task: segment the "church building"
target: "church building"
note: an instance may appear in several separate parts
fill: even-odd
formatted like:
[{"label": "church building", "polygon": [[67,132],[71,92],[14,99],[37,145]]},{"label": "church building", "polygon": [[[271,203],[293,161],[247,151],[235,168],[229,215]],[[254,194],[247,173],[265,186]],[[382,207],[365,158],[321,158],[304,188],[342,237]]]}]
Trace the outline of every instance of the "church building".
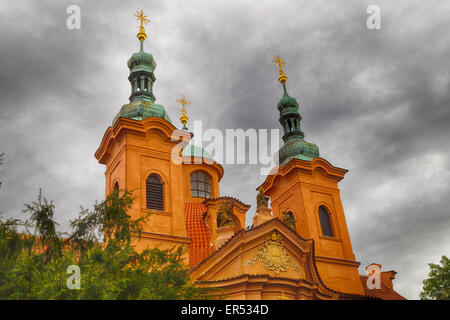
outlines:
[{"label": "church building", "polygon": [[[287,91],[287,78],[283,70],[284,61],[278,55],[273,59],[279,70],[280,93],[281,97],[277,107],[283,132],[283,144],[279,151],[279,164],[260,186],[249,184],[248,188],[254,188],[258,207],[254,209],[237,199],[238,195],[221,195],[218,185],[225,171],[204,149],[189,143],[194,135],[186,128],[187,118],[185,105],[189,103],[184,96],[177,101],[182,105],[181,130],[176,127],[162,105],[155,103],[154,87],[156,63],[154,57],[144,50],[146,16],[141,10],[136,16],[140,23],[138,38],[141,50],[131,56],[127,64],[130,71],[128,79],[131,85],[129,103],[122,106],[106,131],[95,156],[99,163],[105,165],[105,194],[109,195],[114,189],[132,191],[135,198],[129,213],[134,219],[151,210],[140,239],[134,241],[138,249],[157,246],[163,249],[181,245],[186,248],[185,261],[189,268],[191,280],[201,286],[214,288],[228,299],[287,299],[292,300],[405,299],[392,288],[396,272],[392,270],[379,272],[370,276],[358,274],[359,265],[352,247],[338,185],[348,170],[333,166],[328,160],[321,158],[317,145],[306,141],[300,123],[299,104]],[[374,276],[379,276],[379,288],[369,289],[368,283]],[[255,212],[251,226],[246,227],[246,217]]]}]

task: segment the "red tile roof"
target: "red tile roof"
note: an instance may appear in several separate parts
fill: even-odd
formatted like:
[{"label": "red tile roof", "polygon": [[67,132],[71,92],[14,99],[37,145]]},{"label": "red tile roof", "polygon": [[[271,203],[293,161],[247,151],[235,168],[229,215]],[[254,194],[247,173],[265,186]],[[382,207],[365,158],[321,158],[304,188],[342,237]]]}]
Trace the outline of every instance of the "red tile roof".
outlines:
[{"label": "red tile roof", "polygon": [[385,300],[407,300],[407,299],[399,294],[392,288],[391,288],[382,281],[381,282],[381,288],[379,289],[368,289],[367,286],[367,280],[368,276],[360,275],[361,280],[365,291],[365,295],[367,296],[376,297]]},{"label": "red tile roof", "polygon": [[185,217],[187,236],[193,239],[189,247],[189,265],[192,267],[198,264],[209,256],[215,249],[214,245],[211,245],[209,229],[203,219],[203,215],[207,210],[206,206],[201,203],[185,203]]}]

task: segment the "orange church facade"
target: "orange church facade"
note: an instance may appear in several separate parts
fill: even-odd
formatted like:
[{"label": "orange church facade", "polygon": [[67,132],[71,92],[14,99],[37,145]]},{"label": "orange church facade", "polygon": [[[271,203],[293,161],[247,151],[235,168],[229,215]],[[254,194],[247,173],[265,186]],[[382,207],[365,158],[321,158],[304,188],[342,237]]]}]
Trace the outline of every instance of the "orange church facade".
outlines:
[{"label": "orange church facade", "polygon": [[[336,167],[320,156],[317,146],[305,141],[300,126],[301,118],[297,101],[286,93],[286,77],[282,68],[284,63],[279,56],[275,61],[279,67],[279,80],[285,92],[277,107],[280,113],[284,145],[279,151],[280,163],[260,186],[249,184],[258,193],[258,206],[254,209],[236,198],[220,194],[219,183],[224,174],[222,166],[214,161],[204,150],[190,143],[193,136],[186,128],[187,118],[184,107],[187,101],[183,100],[182,129],[177,129],[172,123],[163,106],[156,104],[153,89],[155,62],[152,55],[143,51],[143,25],[138,36],[141,47],[129,60],[131,92],[130,103],[123,106],[106,132],[94,157],[105,166],[105,195],[110,194],[115,188],[133,191],[135,198],[129,214],[136,218],[151,210],[151,214],[143,230],[142,237],[134,242],[138,249],[156,246],[167,248],[180,245],[186,248],[185,260],[190,268],[191,279],[199,285],[218,289],[228,299],[289,299],[294,300],[317,299],[326,300],[349,299],[405,299],[393,290],[394,271],[381,272],[381,289],[367,289],[367,277],[359,274],[359,266],[352,248],[338,185],[348,170]],[[251,226],[247,227],[246,216],[255,212]]]}]

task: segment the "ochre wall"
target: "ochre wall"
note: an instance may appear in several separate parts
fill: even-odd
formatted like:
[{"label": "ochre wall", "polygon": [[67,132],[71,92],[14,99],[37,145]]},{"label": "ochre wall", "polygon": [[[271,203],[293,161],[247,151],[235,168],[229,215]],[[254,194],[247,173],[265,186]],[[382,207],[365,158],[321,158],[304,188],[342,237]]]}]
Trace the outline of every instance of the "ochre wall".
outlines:
[{"label": "ochre wall", "polygon": [[[337,184],[345,176],[346,170],[334,167],[325,160],[320,158],[311,161],[306,161],[294,159],[284,166],[274,175],[267,178],[262,187],[266,195],[270,197],[274,217],[281,217],[283,211],[290,211],[295,215],[297,233],[305,239],[313,239],[315,243],[315,249],[316,263],[320,274],[325,284],[331,288],[344,292],[363,294],[364,293],[358,273],[358,266],[352,248],[340,196],[340,192]],[[334,237],[323,237],[319,218],[318,210],[321,205],[326,207],[330,215],[330,220]]]},{"label": "ochre wall", "polygon": [[[163,183],[164,205],[164,210],[151,210],[151,213],[143,227],[144,234],[140,242],[135,241],[137,247],[143,249],[148,246],[158,246],[166,248],[176,245],[185,245],[191,241],[187,237],[185,222],[184,204],[189,201],[202,202],[204,198],[192,198],[190,191],[190,173],[197,170],[201,170],[208,173],[211,177],[212,197],[219,197],[219,182],[223,174],[223,168],[216,163],[208,164],[200,160],[200,164],[185,164],[180,162],[185,158],[178,157],[179,163],[172,161],[172,151],[179,141],[171,141],[172,134],[176,128],[165,120],[156,117],[152,117],[139,121],[121,118],[117,121],[114,126],[107,129],[101,144],[95,155],[99,162],[106,165],[105,178],[105,196],[109,195],[112,191],[115,183],[119,183],[119,189],[132,191],[135,198],[129,213],[134,219],[144,215],[149,211],[146,207],[146,180],[149,175],[154,173],[158,175]],[[185,137],[184,141],[189,141],[191,135],[185,131]]]}]

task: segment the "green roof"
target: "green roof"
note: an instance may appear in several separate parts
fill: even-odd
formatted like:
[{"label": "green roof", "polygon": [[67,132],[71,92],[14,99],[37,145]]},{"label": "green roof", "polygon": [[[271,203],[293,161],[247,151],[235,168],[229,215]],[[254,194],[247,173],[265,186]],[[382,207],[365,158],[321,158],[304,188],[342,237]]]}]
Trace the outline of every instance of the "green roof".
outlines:
[{"label": "green roof", "polygon": [[302,160],[311,161],[314,159],[319,157],[319,150],[317,145],[308,142],[299,137],[292,137],[286,141],[279,151],[279,162],[281,166],[285,165],[292,159],[298,159]]},{"label": "green roof", "polygon": [[142,71],[154,72],[154,71],[156,67],[156,63],[152,55],[152,54],[144,52],[145,51],[139,51],[141,52],[134,53],[128,61],[127,63],[128,67],[129,68],[131,73],[133,72]]},{"label": "green roof", "polygon": [[171,123],[171,120],[163,106],[149,101],[143,100],[135,100],[128,104],[123,105],[121,109],[114,119],[112,124],[114,125],[118,118],[123,117],[135,120],[142,120],[149,117],[158,117],[162,118]]},{"label": "green roof", "polygon": [[182,156],[185,157],[198,157],[214,160],[212,156],[202,148],[195,145],[189,144],[183,149],[182,154]]},{"label": "green roof", "polygon": [[141,41],[140,51],[131,56],[127,63],[130,73],[128,80],[130,81],[131,87],[130,103],[123,105],[118,113],[112,121],[113,126],[119,118],[122,117],[135,120],[142,120],[149,117],[159,117],[171,123],[171,120],[163,106],[155,103],[155,97],[153,93],[153,84],[156,79],[153,73],[156,67],[156,63],[152,55],[143,51],[143,42]]},{"label": "green roof", "polygon": [[292,159],[297,159],[309,161],[319,157],[319,149],[317,145],[308,142],[304,140],[304,134],[301,129],[300,122],[302,118],[298,111],[299,105],[295,98],[291,97],[287,92],[285,83],[283,83],[283,96],[280,100],[277,106],[280,113],[280,117],[279,120],[284,130],[283,141],[284,139],[284,144],[279,151],[279,162],[281,166],[285,165]]}]

